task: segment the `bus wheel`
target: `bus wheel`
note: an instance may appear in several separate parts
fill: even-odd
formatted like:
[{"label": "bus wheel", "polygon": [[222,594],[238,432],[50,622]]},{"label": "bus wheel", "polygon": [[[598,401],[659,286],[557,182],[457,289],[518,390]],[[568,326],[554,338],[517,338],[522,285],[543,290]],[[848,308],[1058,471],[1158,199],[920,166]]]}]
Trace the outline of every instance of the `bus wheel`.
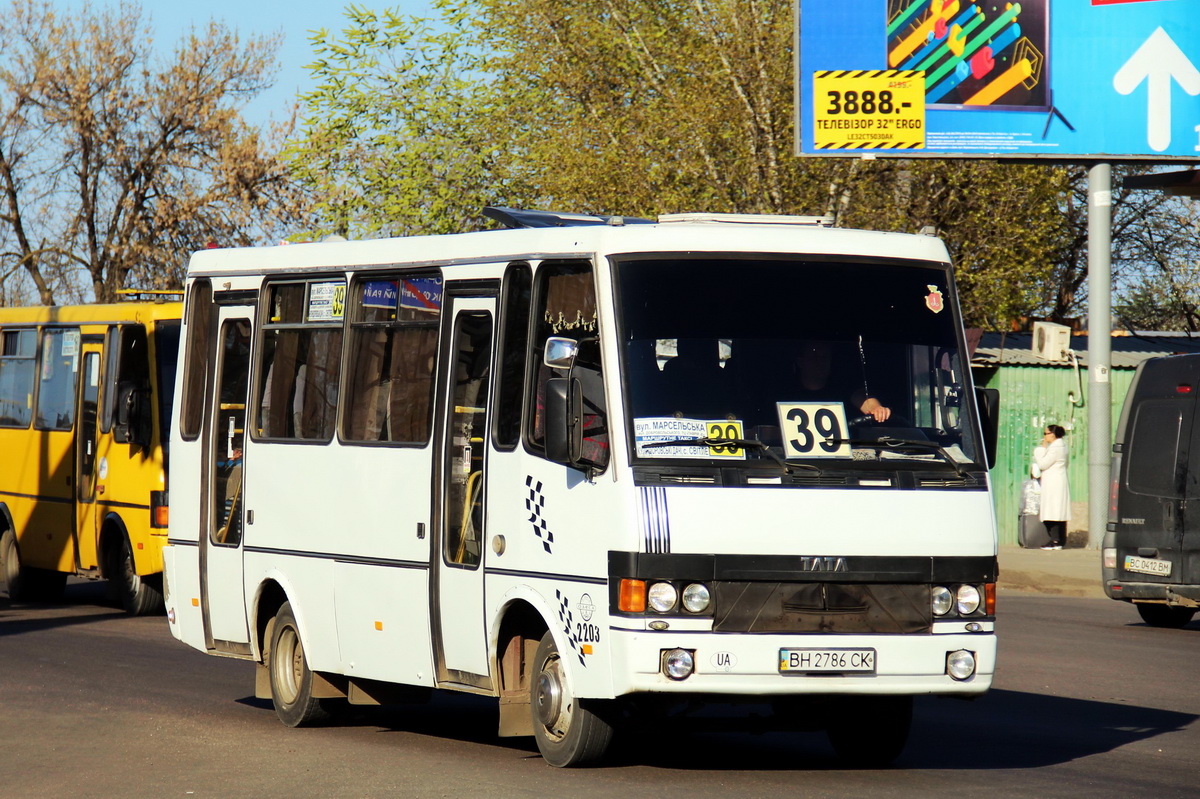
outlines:
[{"label": "bus wheel", "polygon": [[28,599],[31,587],[27,580],[28,574],[21,564],[15,535],[12,530],[5,530],[0,539],[0,569],[2,569],[9,598],[14,601],[19,601]]},{"label": "bus wheel", "polygon": [[827,735],[839,758],[848,764],[856,767],[875,768],[885,767],[898,757],[908,740],[912,716],[912,697],[879,696],[868,699],[836,704],[833,712],[837,714],[828,726]]},{"label": "bus wheel", "polygon": [[319,700],[312,696],[313,675],[307,664],[297,624],[289,603],[285,601],[276,615],[270,633],[270,643],[265,658],[269,674],[273,704],[280,720],[289,727],[306,726],[325,719],[329,715]]},{"label": "bus wheel", "polygon": [[1188,624],[1192,619],[1197,609],[1193,608],[1170,606],[1162,604],[1142,603],[1137,603],[1136,608],[1143,621],[1149,626],[1163,628],[1180,628]]},{"label": "bus wheel", "polygon": [[26,567],[21,563],[19,549],[14,531],[7,529],[0,538],[0,569],[3,573],[10,601],[26,601],[32,599],[51,601],[61,598],[67,578],[67,573]]},{"label": "bus wheel", "polygon": [[122,606],[129,615],[141,616],[164,611],[164,602],[157,576],[139,576],[136,572],[131,545],[127,536],[122,535],[120,549],[115,569],[111,571]]},{"label": "bus wheel", "polygon": [[550,632],[546,632],[542,638],[536,653],[530,684],[533,727],[538,748],[547,763],[558,768],[585,764],[601,758],[612,741],[613,728],[571,694],[560,655]]}]

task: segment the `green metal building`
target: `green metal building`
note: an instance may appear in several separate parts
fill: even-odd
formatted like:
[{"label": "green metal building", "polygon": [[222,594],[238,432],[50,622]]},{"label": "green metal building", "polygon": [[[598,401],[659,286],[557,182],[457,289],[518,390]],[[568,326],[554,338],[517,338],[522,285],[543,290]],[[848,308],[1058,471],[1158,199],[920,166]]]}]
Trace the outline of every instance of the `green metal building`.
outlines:
[{"label": "green metal building", "polygon": [[[991,472],[1000,545],[1018,544],[1019,512],[1023,484],[1030,476],[1033,450],[1041,441],[1045,425],[1060,424],[1067,430],[1072,517],[1068,531],[1087,530],[1088,488],[1087,335],[1072,335],[1067,360],[1049,361],[1032,351],[1032,333],[983,334],[970,362],[977,385],[1000,391],[1000,419],[996,465]],[[1111,434],[1115,430],[1126,395],[1138,364],[1149,358],[1200,350],[1200,339],[1157,333],[1113,336],[1110,378],[1112,390]],[[1080,541],[1079,535],[1071,535],[1072,546]]]}]

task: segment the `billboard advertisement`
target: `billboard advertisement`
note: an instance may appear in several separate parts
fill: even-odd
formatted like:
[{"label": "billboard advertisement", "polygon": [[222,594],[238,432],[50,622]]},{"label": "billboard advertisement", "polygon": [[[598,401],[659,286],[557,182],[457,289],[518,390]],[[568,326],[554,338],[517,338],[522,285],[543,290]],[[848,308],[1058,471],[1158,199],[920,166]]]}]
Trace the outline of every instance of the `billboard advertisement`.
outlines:
[{"label": "billboard advertisement", "polygon": [[1194,0],[883,0],[797,0],[797,154],[812,155],[970,156],[1063,159],[1123,159],[1200,162],[1200,2]]}]

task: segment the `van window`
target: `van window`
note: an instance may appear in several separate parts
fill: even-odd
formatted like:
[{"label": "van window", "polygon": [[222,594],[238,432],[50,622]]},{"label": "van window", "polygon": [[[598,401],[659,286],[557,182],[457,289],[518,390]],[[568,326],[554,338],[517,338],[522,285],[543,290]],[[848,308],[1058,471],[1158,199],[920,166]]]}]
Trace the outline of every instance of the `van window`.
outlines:
[{"label": "van window", "polygon": [[74,329],[57,329],[44,332],[35,426],[40,429],[59,430],[71,430],[74,423],[75,392],[79,363],[80,332]]},{"label": "van window", "polygon": [[595,289],[592,264],[588,261],[544,261],[536,274],[534,305],[535,326],[530,345],[529,373],[533,376],[533,411],[529,416],[531,427],[529,435],[531,445],[540,451],[545,447],[544,402],[546,382],[556,374],[543,364],[543,352],[547,339],[552,336],[570,337],[579,342],[579,351],[571,375],[581,382],[584,409],[582,463],[601,469],[607,466],[609,454],[606,404],[604,390]]},{"label": "van window", "polygon": [[193,283],[187,306],[187,337],[183,394],[181,400],[180,432],[184,439],[193,440],[199,435],[203,418],[205,386],[206,382],[209,342],[211,326],[212,298],[211,284],[204,278]]},{"label": "van window", "polygon": [[498,449],[512,449],[519,443],[525,378],[524,354],[527,350],[532,277],[529,264],[519,263],[510,266],[505,276],[501,316],[502,331],[500,345],[499,361],[501,365],[495,407],[494,442]]},{"label": "van window", "polygon": [[1129,437],[1128,462],[1128,487],[1133,492],[1150,496],[1169,497],[1177,495],[1180,489],[1177,480],[1177,466],[1179,462],[1179,451],[1185,411],[1190,411],[1191,406],[1175,400],[1148,400],[1140,404],[1137,409],[1132,433]]},{"label": "van window", "polygon": [[32,329],[5,331],[0,335],[0,426],[27,428],[32,418],[32,402],[34,387],[36,344],[36,331]]},{"label": "van window", "polygon": [[345,283],[343,279],[319,279],[301,282],[272,284],[267,290],[266,318],[263,323],[262,357],[259,368],[259,387],[256,420],[257,436],[261,438],[330,441],[334,431],[339,387]]},{"label": "van window", "polygon": [[427,274],[376,276],[355,282],[352,287],[348,380],[342,436],[344,441],[365,442],[427,443],[430,433],[435,364],[442,303],[442,283],[439,275]]}]

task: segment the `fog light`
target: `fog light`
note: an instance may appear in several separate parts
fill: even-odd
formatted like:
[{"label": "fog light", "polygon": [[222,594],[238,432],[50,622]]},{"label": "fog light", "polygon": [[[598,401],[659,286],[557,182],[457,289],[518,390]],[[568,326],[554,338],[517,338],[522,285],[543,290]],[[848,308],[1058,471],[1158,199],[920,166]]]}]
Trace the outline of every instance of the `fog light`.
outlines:
[{"label": "fog light", "polygon": [[981,601],[981,595],[977,587],[970,585],[963,585],[958,588],[957,595],[956,609],[960,615],[970,615],[974,613],[979,609]]},{"label": "fog light", "polygon": [[669,678],[673,680],[684,680],[694,672],[694,657],[692,651],[681,649],[663,650],[661,661],[662,672]]},{"label": "fog light", "polygon": [[947,653],[946,664],[946,673],[954,679],[961,681],[970,678],[975,673],[976,663],[974,653],[966,650],[960,650]]},{"label": "fog light", "polygon": [[948,613],[953,603],[953,596],[948,588],[941,586],[932,587],[931,596],[932,611],[935,616],[942,616]]},{"label": "fog light", "polygon": [[694,583],[689,585],[683,590],[682,600],[684,608],[688,611],[694,613],[701,613],[708,609],[710,602],[710,594],[709,590],[704,584]]},{"label": "fog light", "polygon": [[649,588],[647,598],[650,609],[660,613],[665,613],[674,609],[678,598],[678,592],[672,584],[667,582],[653,583]]},{"label": "fog light", "polygon": [[1115,548],[1106,548],[1102,550],[1103,568],[1113,570],[1117,569],[1117,553]]}]

